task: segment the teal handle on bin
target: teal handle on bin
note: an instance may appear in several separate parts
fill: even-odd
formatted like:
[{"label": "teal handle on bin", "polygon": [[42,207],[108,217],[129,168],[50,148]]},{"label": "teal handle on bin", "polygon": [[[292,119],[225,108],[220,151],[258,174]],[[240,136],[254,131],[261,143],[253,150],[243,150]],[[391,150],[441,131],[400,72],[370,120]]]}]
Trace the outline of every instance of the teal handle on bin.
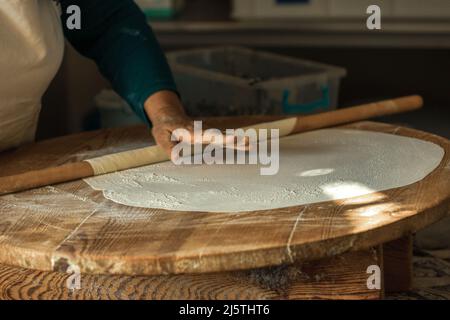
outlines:
[{"label": "teal handle on bin", "polygon": [[304,104],[289,104],[290,90],[284,90],[283,95],[282,104],[284,113],[289,114],[306,113],[310,113],[324,109],[328,109],[331,104],[330,100],[329,87],[327,86],[321,86],[322,96],[319,100]]}]

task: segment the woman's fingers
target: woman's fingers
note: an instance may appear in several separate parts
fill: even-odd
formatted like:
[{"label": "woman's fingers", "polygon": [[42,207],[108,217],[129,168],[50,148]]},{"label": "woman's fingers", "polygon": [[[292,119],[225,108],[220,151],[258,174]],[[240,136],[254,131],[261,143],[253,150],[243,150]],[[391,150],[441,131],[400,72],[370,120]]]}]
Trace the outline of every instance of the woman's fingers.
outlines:
[{"label": "woman's fingers", "polygon": [[183,122],[178,124],[173,123],[167,124],[162,124],[152,129],[152,133],[156,141],[160,146],[173,161],[178,160],[181,155],[176,155],[172,154],[172,150],[177,144],[182,143],[193,146],[196,145],[202,145],[215,144],[224,148],[228,148],[236,150],[246,151],[250,151],[254,149],[254,147],[247,136],[233,135],[228,135],[216,129],[196,130],[192,124]]},{"label": "woman's fingers", "polygon": [[152,133],[154,138],[157,143],[165,152],[172,160],[172,151],[174,147],[175,147],[177,143],[176,141],[172,141],[172,132],[164,128],[158,128],[158,127],[152,129]]},{"label": "woman's fingers", "polygon": [[[183,127],[185,134],[178,134],[179,139],[177,140],[193,144],[212,144],[223,145],[224,149],[226,147],[240,150],[242,149],[249,150],[249,138],[244,136],[229,135],[218,129],[214,129],[203,126],[201,131],[197,129],[191,124],[190,124]],[[176,127],[171,129],[176,130]]]}]

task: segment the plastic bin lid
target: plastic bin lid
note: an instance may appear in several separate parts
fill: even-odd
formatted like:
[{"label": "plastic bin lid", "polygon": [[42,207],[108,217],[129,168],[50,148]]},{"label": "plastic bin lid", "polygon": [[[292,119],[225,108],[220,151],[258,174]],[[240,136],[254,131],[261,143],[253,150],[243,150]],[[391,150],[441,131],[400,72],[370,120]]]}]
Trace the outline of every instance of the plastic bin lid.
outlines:
[{"label": "plastic bin lid", "polygon": [[111,90],[102,90],[99,94],[95,96],[94,101],[97,108],[107,110],[117,110],[131,112],[133,111],[126,101],[119,96],[115,91]]}]

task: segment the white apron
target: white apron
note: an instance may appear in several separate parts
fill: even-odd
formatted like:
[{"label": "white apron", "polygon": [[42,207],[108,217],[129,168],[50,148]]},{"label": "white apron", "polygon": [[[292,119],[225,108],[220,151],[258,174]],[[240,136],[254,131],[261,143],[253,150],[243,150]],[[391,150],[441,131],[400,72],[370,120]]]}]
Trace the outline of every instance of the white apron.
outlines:
[{"label": "white apron", "polygon": [[58,9],[52,0],[0,0],[0,151],[18,146],[34,140],[38,118],[41,107],[41,98],[55,75],[61,63],[64,49],[64,38]]}]

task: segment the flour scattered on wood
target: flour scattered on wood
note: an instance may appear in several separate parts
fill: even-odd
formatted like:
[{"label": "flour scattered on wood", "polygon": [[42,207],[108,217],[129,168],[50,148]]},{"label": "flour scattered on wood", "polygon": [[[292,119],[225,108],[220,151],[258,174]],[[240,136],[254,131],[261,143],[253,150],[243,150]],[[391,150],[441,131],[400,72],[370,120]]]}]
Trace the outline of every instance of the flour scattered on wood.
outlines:
[{"label": "flour scattered on wood", "polygon": [[437,168],[444,156],[444,150],[438,145],[417,139],[381,133],[354,130],[334,129],[326,129],[287,137],[280,140],[280,172],[274,176],[260,176],[260,165],[213,165],[177,166],[168,162],[92,178],[84,180],[94,189],[101,190],[106,198],[120,204],[135,207],[156,208],[169,210],[215,212],[240,212],[280,208],[355,197],[404,186],[420,181]]}]

